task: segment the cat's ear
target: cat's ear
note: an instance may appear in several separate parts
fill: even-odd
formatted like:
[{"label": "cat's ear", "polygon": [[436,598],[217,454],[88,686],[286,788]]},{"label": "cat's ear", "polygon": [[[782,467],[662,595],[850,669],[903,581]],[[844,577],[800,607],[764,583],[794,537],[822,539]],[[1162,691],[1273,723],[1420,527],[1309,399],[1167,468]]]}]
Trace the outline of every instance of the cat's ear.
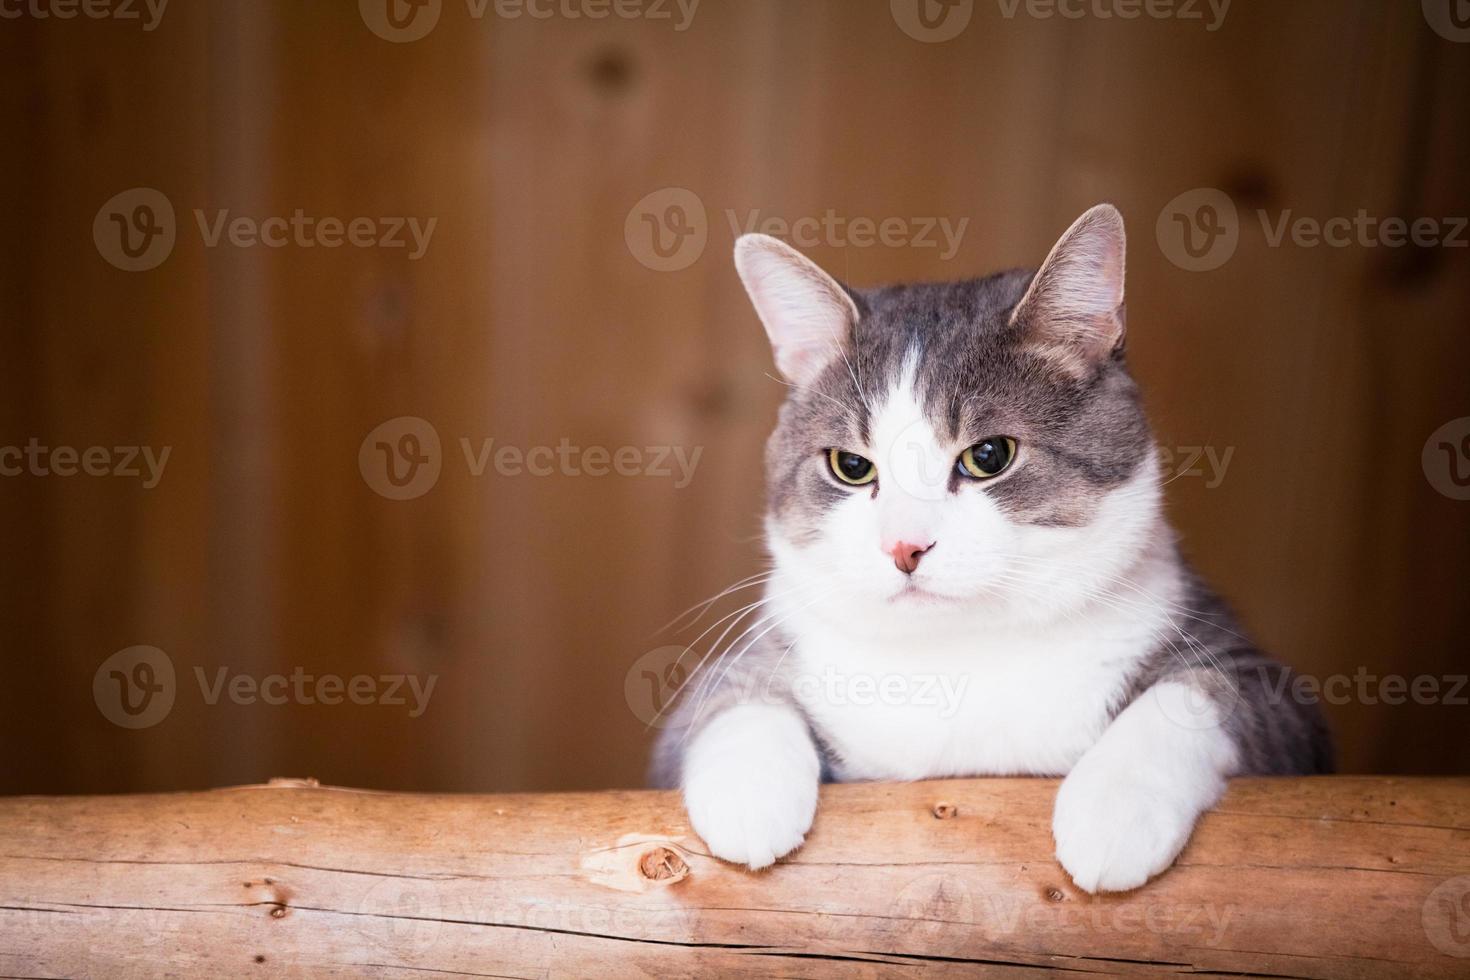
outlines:
[{"label": "cat's ear", "polygon": [[778,239],[762,234],[745,234],[735,244],[735,266],[771,342],[777,366],[787,379],[798,385],[809,384],[848,342],[860,312],[844,288],[808,258]]},{"label": "cat's ear", "polygon": [[1074,375],[1083,376],[1123,347],[1125,330],[1124,287],[1126,259],[1126,235],[1122,215],[1111,204],[1101,204],[1085,212],[1058,241],[1012,314],[1010,323],[1020,326],[1027,343]]}]

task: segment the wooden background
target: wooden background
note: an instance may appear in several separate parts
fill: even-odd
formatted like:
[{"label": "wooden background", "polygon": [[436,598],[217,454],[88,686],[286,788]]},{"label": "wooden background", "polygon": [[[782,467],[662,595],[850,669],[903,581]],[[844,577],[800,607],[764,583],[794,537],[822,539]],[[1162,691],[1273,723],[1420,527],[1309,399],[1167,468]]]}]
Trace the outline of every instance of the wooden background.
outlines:
[{"label": "wooden background", "polygon": [[[981,1],[959,38],[923,44],[901,31],[885,0],[703,0],[687,31],[666,20],[470,17],[463,0],[445,0],[439,26],[416,43],[388,43],[369,30],[352,0],[179,0],[152,32],[117,20],[0,20],[3,228],[0,238],[0,444],[172,446],[163,482],[27,476],[0,478],[1,792],[183,789],[307,774],[337,784],[408,789],[524,790],[638,785],[650,736],[625,695],[625,677],[677,612],[759,567],[760,449],[782,392],[730,266],[727,214],[970,219],[958,254],[941,262],[937,249],[821,244],[811,254],[852,282],[963,276],[1037,261],[1078,211],[1106,199],[1129,218],[1131,353],[1164,446],[1235,449],[1223,483],[1182,476],[1167,491],[1188,550],[1270,648],[1310,673],[1465,674],[1470,506],[1435,492],[1420,465],[1428,434],[1470,411],[1470,249],[1270,247],[1255,215],[1447,217],[1470,214],[1470,49],[1431,32],[1416,0],[1236,0],[1220,30],[1181,20],[1039,19]],[[1362,703],[1330,707],[1348,771],[1465,772],[1470,706]],[[192,209],[242,213],[437,217],[429,252],[415,263],[399,249],[205,248]],[[503,444],[703,447],[696,479],[471,476],[458,438]],[[393,706],[204,704],[192,672],[439,675],[423,716]],[[95,213],[116,192],[139,185],[163,191],[179,213],[179,244],[160,268],[131,274],[103,262],[90,234]],[[177,704],[161,724],[136,732],[111,725],[92,700],[92,674],[111,653],[138,643],[166,650],[181,677]],[[443,474],[428,495],[402,502],[377,496],[358,472],[358,446],[380,421],[407,414],[431,421],[444,443]],[[1176,268],[1155,241],[1154,221],[1171,198],[1199,186],[1225,189],[1244,215],[1235,258],[1211,273]],[[651,271],[624,241],[625,218],[643,196],[672,185],[694,191],[707,213],[708,247],[687,269]]]}]

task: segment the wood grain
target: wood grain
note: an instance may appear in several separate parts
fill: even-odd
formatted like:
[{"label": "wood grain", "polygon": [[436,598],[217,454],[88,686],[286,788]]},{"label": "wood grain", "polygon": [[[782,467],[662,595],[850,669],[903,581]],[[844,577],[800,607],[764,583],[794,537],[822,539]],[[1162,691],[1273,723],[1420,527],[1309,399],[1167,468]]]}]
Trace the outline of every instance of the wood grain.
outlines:
[{"label": "wood grain", "polygon": [[[958,250],[821,241],[811,255],[854,283],[961,277],[1036,262],[1078,212],[1108,198],[1130,221],[1129,351],[1162,445],[1234,451],[1225,479],[1174,478],[1165,492],[1186,548],[1268,649],[1310,674],[1464,675],[1470,548],[1466,504],[1435,492],[1419,462],[1428,434],[1470,411],[1470,249],[1273,248],[1257,218],[1470,215],[1470,47],[1434,36],[1414,1],[1324,0],[1233,5],[1221,30],[1179,19],[1003,16],[1001,4],[976,2],[971,27],[950,43],[922,44],[898,30],[887,0],[704,0],[687,31],[645,18],[470,19],[463,1],[446,0],[441,25],[423,41],[393,45],[371,34],[352,1],[200,0],[172,3],[156,32],[88,18],[4,20],[0,36],[0,126],[23,151],[0,156],[0,444],[171,446],[168,474],[153,491],[123,479],[0,478],[0,636],[11,671],[0,689],[0,792],[138,792],[252,782],[286,770],[374,788],[525,791],[637,785],[650,734],[624,698],[624,681],[672,615],[760,568],[761,449],[784,391],[728,259],[734,219],[835,216],[969,221]],[[439,675],[432,706],[418,719],[383,707],[213,704],[182,696],[166,723],[137,732],[109,725],[91,698],[92,673],[113,652],[140,643],[166,650],[180,672]],[[1328,706],[1347,772],[1463,773],[1470,716],[1464,705],[1353,700]],[[411,215],[439,220],[429,251],[206,248],[193,210],[265,217],[299,209],[316,216]],[[675,446],[704,453],[694,481],[472,476],[458,439],[507,445]],[[89,230],[103,201],[139,185],[170,197],[183,227],[174,255],[150,273],[123,273],[101,259]],[[1243,212],[1237,256],[1209,274],[1175,268],[1155,241],[1154,219],[1174,196],[1198,186],[1227,189]],[[444,474],[433,491],[411,502],[379,498],[358,473],[358,446],[379,422],[406,414],[433,423],[444,442]],[[697,192],[708,214],[708,247],[689,268],[665,273],[640,266],[623,238],[626,215],[643,196],[672,185]]]},{"label": "wood grain", "polygon": [[1336,778],[1237,781],[1170,872],[1134,893],[1094,898],[1078,891],[1053,860],[1049,827],[1054,780],[983,780],[825,787],[816,827],[799,853],[761,874],[743,872],[708,857],[674,794],[650,791],[504,796],[403,795],[320,787],[311,779],[173,795],[13,799],[0,802],[0,973],[19,976],[497,976],[908,975],[918,966],[942,975],[1023,974],[1049,969],[1091,973],[1219,972],[1294,977],[1463,976],[1470,963],[1464,904],[1470,891],[1470,779]]}]

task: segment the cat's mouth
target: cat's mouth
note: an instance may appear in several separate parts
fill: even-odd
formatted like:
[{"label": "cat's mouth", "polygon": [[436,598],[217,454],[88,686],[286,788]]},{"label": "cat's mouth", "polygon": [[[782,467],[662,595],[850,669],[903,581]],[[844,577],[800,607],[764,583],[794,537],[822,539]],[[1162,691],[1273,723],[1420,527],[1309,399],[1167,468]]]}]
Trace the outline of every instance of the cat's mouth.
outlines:
[{"label": "cat's mouth", "polygon": [[910,578],[902,589],[889,597],[888,603],[911,603],[925,605],[953,604],[961,600],[957,597],[933,591],[917,584]]}]

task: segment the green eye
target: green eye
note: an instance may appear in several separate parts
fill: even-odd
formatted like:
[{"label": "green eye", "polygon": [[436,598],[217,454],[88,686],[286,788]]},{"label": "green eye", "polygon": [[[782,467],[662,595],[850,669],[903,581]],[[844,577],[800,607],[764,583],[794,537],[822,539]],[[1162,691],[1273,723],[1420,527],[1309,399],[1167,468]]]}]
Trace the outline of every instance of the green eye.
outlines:
[{"label": "green eye", "polygon": [[1009,466],[1016,454],[1016,443],[1013,438],[996,436],[982,441],[966,449],[959,457],[958,468],[962,474],[979,479],[987,479],[997,476]]},{"label": "green eye", "polygon": [[856,487],[871,483],[877,477],[876,468],[871,461],[857,454],[837,449],[831,449],[828,453],[828,460],[831,471],[842,482]]}]

